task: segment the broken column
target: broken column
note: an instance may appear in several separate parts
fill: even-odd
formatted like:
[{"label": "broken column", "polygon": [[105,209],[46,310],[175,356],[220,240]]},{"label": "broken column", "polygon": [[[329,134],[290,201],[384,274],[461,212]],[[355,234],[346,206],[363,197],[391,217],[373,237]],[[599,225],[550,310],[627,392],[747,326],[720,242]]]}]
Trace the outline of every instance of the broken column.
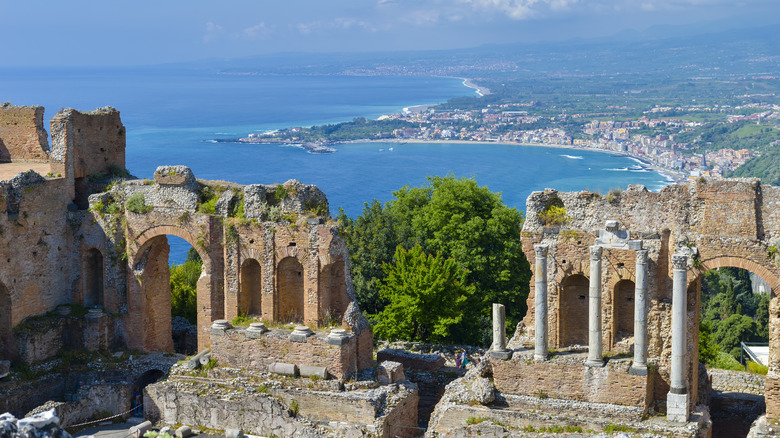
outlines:
[{"label": "broken column", "polygon": [[548,319],[547,306],[547,263],[548,245],[541,245],[534,245],[534,250],[536,254],[535,269],[535,344],[534,360],[538,361],[542,361],[546,360],[548,355],[547,328]]},{"label": "broken column", "polygon": [[512,355],[512,351],[508,351],[506,347],[506,332],[505,327],[506,323],[505,310],[505,306],[494,302],[492,306],[493,322],[493,344],[489,355],[494,358],[508,360]]},{"label": "broken column", "polygon": [[667,395],[667,420],[673,422],[686,422],[688,418],[688,398],[685,367],[686,333],[687,293],[687,255],[672,255],[673,272],[672,329],[672,349],[670,379],[670,389]]},{"label": "broken column", "polygon": [[635,337],[634,352],[634,359],[630,370],[630,374],[637,375],[647,375],[647,278],[647,259],[648,251],[643,249],[636,251],[635,298],[634,296],[635,307],[634,330]]},{"label": "broken column", "polygon": [[585,365],[590,366],[600,367],[604,365],[602,354],[601,306],[601,267],[602,247],[593,245],[589,247],[590,257],[590,272],[589,295],[589,351],[588,358]]}]

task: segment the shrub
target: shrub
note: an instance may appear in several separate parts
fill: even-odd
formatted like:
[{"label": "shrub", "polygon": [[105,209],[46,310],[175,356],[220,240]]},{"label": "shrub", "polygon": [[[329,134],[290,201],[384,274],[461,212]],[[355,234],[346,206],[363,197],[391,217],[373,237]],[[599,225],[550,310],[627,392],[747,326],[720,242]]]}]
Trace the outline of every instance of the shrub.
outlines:
[{"label": "shrub", "polygon": [[544,223],[544,225],[549,227],[554,226],[561,226],[571,221],[571,219],[566,214],[566,210],[564,206],[550,205],[544,209],[538,214],[538,218]]},{"label": "shrub", "polygon": [[746,363],[748,372],[755,374],[766,375],[767,375],[768,371],[768,367],[757,363],[752,361],[749,361]]},{"label": "shrub", "polygon": [[127,200],[126,207],[128,211],[139,214],[144,214],[150,212],[152,209],[152,207],[146,205],[145,200],[143,193],[136,192]]}]

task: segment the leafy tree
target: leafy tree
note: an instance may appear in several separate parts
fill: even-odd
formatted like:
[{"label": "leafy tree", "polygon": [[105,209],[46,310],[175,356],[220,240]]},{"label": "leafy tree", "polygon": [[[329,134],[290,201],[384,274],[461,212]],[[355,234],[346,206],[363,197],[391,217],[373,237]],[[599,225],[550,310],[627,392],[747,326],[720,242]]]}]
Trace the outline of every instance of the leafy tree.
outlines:
[{"label": "leafy tree", "polygon": [[197,282],[201,274],[202,260],[194,248],[190,248],[186,261],[181,265],[171,264],[170,269],[171,309],[171,315],[183,317],[193,324],[196,324],[197,316],[196,298],[197,292]]},{"label": "leafy tree", "polygon": [[699,348],[699,361],[706,364],[713,364],[720,351],[720,348],[713,338],[712,333],[712,323],[708,321],[702,321],[700,325]]},{"label": "leafy tree", "polygon": [[376,201],[365,205],[363,214],[352,220],[342,212],[339,219],[345,226],[347,244],[350,251],[354,283],[359,306],[368,313],[379,314],[388,303],[378,293],[379,287],[386,274],[379,268],[384,264],[394,264],[395,248],[400,245],[407,250],[419,244],[425,253],[453,259],[467,274],[466,283],[475,286],[476,292],[470,300],[469,308],[476,309],[477,314],[464,320],[453,329],[453,340],[466,343],[490,343],[490,304],[494,302],[506,305],[508,327],[511,331],[526,312],[526,302],[531,271],[520,244],[522,217],[520,212],[503,204],[500,195],[480,186],[473,179],[448,177],[429,177],[427,183],[421,187],[404,187],[393,193],[394,199],[383,205]]},{"label": "leafy tree", "polygon": [[718,323],[713,336],[724,352],[728,353],[737,359],[740,355],[740,342],[747,342],[759,340],[757,333],[757,326],[754,320],[749,317],[737,314],[732,315]]},{"label": "leafy tree", "polygon": [[375,330],[377,335],[384,338],[428,342],[444,342],[451,341],[450,327],[461,322],[468,310],[465,306],[469,298],[474,292],[474,286],[465,284],[466,272],[456,264],[452,258],[446,259],[440,256],[426,255],[419,244],[407,252],[400,244],[395,251],[395,264],[384,264],[386,277],[379,289],[380,296],[390,302],[379,315]]}]

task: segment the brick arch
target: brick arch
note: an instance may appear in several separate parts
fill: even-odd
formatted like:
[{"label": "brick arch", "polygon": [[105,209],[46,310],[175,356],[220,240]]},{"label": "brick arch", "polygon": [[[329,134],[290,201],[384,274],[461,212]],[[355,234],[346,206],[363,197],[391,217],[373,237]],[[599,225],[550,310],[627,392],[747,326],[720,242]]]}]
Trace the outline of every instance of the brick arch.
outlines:
[{"label": "brick arch", "polygon": [[701,267],[693,270],[693,275],[689,276],[688,283],[692,283],[705,272],[722,267],[735,267],[747,270],[759,276],[763,279],[768,282],[771,288],[772,298],[777,297],[780,293],[780,278],[773,272],[763,265],[752,260],[746,258],[731,256],[717,256],[701,260]]},{"label": "brick arch", "polygon": [[150,227],[139,234],[136,240],[136,247],[131,262],[131,266],[136,266],[140,257],[154,238],[165,235],[173,235],[181,238],[186,241],[194,248],[201,258],[203,262],[203,271],[210,272],[212,262],[208,252],[202,248],[197,243],[198,239],[194,236],[186,229],[177,226],[165,225],[160,226]]},{"label": "brick arch", "polygon": [[245,258],[240,262],[239,275],[239,292],[238,294],[239,314],[243,314],[257,316],[262,316],[262,293],[263,279],[262,264],[255,258]]},{"label": "brick arch", "polygon": [[588,337],[589,277],[581,273],[573,273],[564,277],[559,284],[558,323],[558,330],[559,338],[558,347],[562,347],[574,345],[588,345]]},{"label": "brick arch", "polygon": [[128,309],[129,331],[136,334],[128,339],[129,347],[149,351],[172,351],[174,347],[171,332],[170,308],[171,304],[170,286],[167,281],[169,270],[167,251],[168,247],[154,244],[169,235],[180,237],[190,244],[203,260],[200,277],[197,282],[197,324],[198,350],[202,350],[210,345],[209,330],[213,320],[224,318],[224,298],[218,286],[220,272],[213,272],[214,265],[209,252],[197,244],[198,239],[187,228],[170,225],[159,225],[144,229],[132,244],[128,276]]}]

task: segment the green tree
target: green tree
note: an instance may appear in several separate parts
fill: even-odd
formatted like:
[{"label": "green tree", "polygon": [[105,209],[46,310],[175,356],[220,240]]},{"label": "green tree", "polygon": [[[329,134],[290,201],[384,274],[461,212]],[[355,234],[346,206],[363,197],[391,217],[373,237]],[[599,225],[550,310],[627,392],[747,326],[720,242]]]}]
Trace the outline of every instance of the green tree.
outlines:
[{"label": "green tree", "polygon": [[700,325],[699,348],[699,361],[706,364],[713,364],[720,351],[720,348],[713,338],[712,333],[712,323],[708,321],[702,321]]},{"label": "green tree", "polygon": [[186,261],[182,265],[171,264],[170,269],[171,309],[171,315],[183,317],[193,324],[196,324],[197,314],[196,298],[197,294],[197,282],[201,274],[202,260],[194,248],[190,248]]},{"label": "green tree", "polygon": [[740,358],[740,342],[758,341],[757,328],[755,321],[749,317],[737,314],[733,314],[717,324],[713,337],[720,346],[721,350],[736,358]]},{"label": "green tree", "polygon": [[446,259],[440,256],[426,255],[419,244],[408,251],[398,245],[395,254],[395,263],[383,265],[386,276],[379,289],[380,296],[390,302],[379,315],[375,330],[377,335],[384,338],[426,342],[451,342],[451,327],[461,322],[465,315],[469,313],[465,306],[469,298],[474,292],[474,286],[465,284],[466,272],[456,264],[452,258]]},{"label": "green tree", "polygon": [[379,296],[378,289],[386,273],[380,269],[383,263],[391,264],[398,244],[407,250],[419,244],[425,253],[453,259],[467,274],[466,282],[475,286],[476,293],[471,298],[469,307],[477,310],[477,314],[464,320],[454,328],[453,339],[464,343],[490,343],[490,303],[502,303],[507,307],[507,328],[512,331],[526,312],[526,301],[531,272],[520,243],[520,233],[523,219],[520,212],[503,204],[500,195],[480,186],[473,179],[448,177],[429,177],[426,184],[421,187],[404,187],[393,193],[394,199],[383,205],[376,201],[365,205],[362,215],[355,219],[348,218],[341,212],[340,219],[345,228],[347,245],[350,251],[354,283],[359,307],[371,314],[378,314],[388,302]]}]

